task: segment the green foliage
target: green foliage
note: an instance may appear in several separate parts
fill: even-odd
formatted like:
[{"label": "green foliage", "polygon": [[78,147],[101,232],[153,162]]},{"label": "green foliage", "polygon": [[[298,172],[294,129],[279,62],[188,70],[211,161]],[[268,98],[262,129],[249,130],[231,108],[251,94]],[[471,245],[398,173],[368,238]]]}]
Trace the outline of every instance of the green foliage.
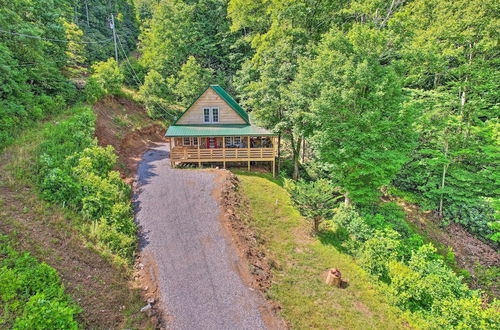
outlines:
[{"label": "green foliage", "polygon": [[65,29],[66,33],[66,37],[68,41],[66,53],[68,60],[67,65],[67,69],[71,75],[79,76],[87,71],[82,67],[86,61],[86,57],[85,46],[81,43],[82,41],[83,32],[76,24],[72,23],[64,22],[63,25]]},{"label": "green foliage", "polygon": [[106,94],[116,94],[120,92],[124,81],[124,77],[118,66],[117,62],[113,58],[109,58],[106,62],[99,62],[92,65],[93,72],[92,77]]},{"label": "green foliage", "polygon": [[334,214],[333,210],[337,202],[338,196],[336,196],[335,190],[331,184],[325,180],[320,180],[312,182],[298,181],[296,183],[290,180],[285,180],[285,187],[289,192],[294,205],[305,218],[312,222],[314,232],[318,232],[320,224],[325,220],[329,219]]},{"label": "green foliage", "polygon": [[374,231],[359,214],[353,207],[341,205],[337,210],[335,214],[332,218],[332,222],[339,226],[341,230],[344,230],[347,235],[348,240],[344,243],[350,253],[355,253],[357,248],[363,243],[372,237]]},{"label": "green foliage", "polygon": [[139,94],[145,106],[149,116],[154,119],[161,119],[172,120],[177,112],[171,109],[170,104],[174,98],[173,90],[174,81],[171,79],[164,79],[164,77],[155,70],[150,70],[146,76],[144,84],[139,88]]},{"label": "green foliage", "polygon": [[178,74],[178,80],[175,86],[174,93],[182,105],[187,106],[193,102],[210,83],[212,76],[211,70],[203,68],[197,61],[195,57],[190,56],[185,64],[183,64]]},{"label": "green foliage", "polygon": [[97,146],[93,136],[95,124],[95,117],[89,108],[81,108],[76,115],[58,124],[48,127],[45,134],[45,141],[40,144],[38,152],[39,160],[36,166],[36,171],[42,196],[47,200],[62,204],[81,213],[90,224],[97,220],[100,225],[99,235],[92,236],[96,243],[108,249],[112,252],[130,261],[135,251],[136,242],[135,238],[136,226],[133,220],[133,213],[130,201],[130,187],[122,181],[118,172],[111,170],[115,167],[117,158],[111,146],[103,147]]},{"label": "green foliage", "polygon": [[[83,1],[76,1],[69,2],[71,6],[71,16],[72,20],[84,33],[82,39],[86,42],[100,41],[109,39],[109,42],[99,43],[90,43],[85,45],[87,53],[88,64],[98,61],[104,61],[114,54],[114,47],[112,39],[112,31],[109,24],[111,14],[114,14],[116,30],[125,52],[128,53],[136,48],[136,42],[139,31],[133,4],[131,0],[117,0],[113,1],[103,0]],[[119,55],[121,59],[122,54],[119,49]]]},{"label": "green foliage", "polygon": [[[3,1],[0,11],[0,30],[7,31],[0,33],[0,98],[0,149],[9,144],[20,131],[32,125],[34,121],[40,120],[63,109],[66,103],[73,103],[76,99],[75,87],[62,73],[68,59],[66,53],[70,45],[63,42],[56,42],[20,36],[14,33],[21,33],[46,38],[65,40],[66,36],[64,22],[70,17],[71,11],[67,0],[57,0],[45,2],[21,1]],[[45,108],[48,99],[52,99],[58,106]]]},{"label": "green foliage", "polygon": [[94,77],[90,77],[87,81],[85,87],[84,93],[86,102],[90,104],[93,104],[102,99],[106,95],[106,91],[102,88],[101,84]]},{"label": "green foliage", "polygon": [[383,231],[377,230],[374,232],[373,236],[364,243],[358,254],[358,261],[362,267],[366,269],[370,273],[374,275],[379,279],[386,282],[390,281],[388,264],[396,259],[401,242],[399,239],[400,235],[396,231],[389,229]]},{"label": "green foliage", "polygon": [[45,329],[49,328],[54,329],[78,329],[78,325],[74,318],[75,311],[74,308],[70,307],[65,303],[60,302],[56,300],[47,299],[45,295],[38,293],[30,298],[26,305],[22,315],[17,318],[13,326],[14,329]]},{"label": "green foliage", "polygon": [[122,61],[120,64],[120,70],[124,76],[124,84],[130,87],[135,88],[139,88],[144,82],[147,71],[135,57],[129,57],[128,60]]},{"label": "green foliage", "polygon": [[[227,12],[227,0],[202,0],[198,1],[178,0],[165,0],[152,5],[148,4],[141,7],[146,9],[145,14],[146,18],[142,23],[142,30],[139,47],[143,55],[139,61],[149,70],[153,69],[165,77],[173,76],[176,80],[183,64],[192,56],[196,58],[200,66],[206,69],[212,69],[216,78],[213,84],[218,83],[229,87],[234,74],[247,54],[248,46],[238,41],[240,32],[230,32],[230,23],[226,16]],[[195,84],[198,82],[190,81],[189,83]]]},{"label": "green foliage", "polygon": [[10,327],[17,329],[44,329],[48,328],[61,329],[76,329],[79,328],[74,316],[81,311],[65,293],[61,280],[55,269],[44,263],[39,262],[27,253],[22,254],[13,249],[5,236],[0,236],[0,324],[1,328]]}]

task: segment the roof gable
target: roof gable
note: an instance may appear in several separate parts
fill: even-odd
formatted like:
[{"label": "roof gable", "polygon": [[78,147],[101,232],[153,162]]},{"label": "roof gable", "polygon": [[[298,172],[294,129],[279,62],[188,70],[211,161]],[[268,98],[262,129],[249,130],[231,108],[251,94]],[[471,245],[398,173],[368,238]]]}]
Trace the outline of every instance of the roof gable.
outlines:
[{"label": "roof gable", "polygon": [[206,91],[210,88],[218,94],[227,104],[232,109],[248,124],[250,124],[249,118],[247,112],[219,85],[210,85],[194,100],[178,118],[174,121],[172,125],[175,125],[191,108],[198,100],[202,96],[206,93]]}]

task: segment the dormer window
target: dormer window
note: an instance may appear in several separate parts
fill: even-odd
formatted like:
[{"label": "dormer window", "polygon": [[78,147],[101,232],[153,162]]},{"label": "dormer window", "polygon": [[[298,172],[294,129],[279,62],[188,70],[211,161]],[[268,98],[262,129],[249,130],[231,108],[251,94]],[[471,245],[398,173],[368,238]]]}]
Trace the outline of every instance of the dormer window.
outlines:
[{"label": "dormer window", "polygon": [[203,119],[205,123],[218,123],[219,121],[219,108],[215,107],[211,107],[213,108],[204,108],[203,111]]}]

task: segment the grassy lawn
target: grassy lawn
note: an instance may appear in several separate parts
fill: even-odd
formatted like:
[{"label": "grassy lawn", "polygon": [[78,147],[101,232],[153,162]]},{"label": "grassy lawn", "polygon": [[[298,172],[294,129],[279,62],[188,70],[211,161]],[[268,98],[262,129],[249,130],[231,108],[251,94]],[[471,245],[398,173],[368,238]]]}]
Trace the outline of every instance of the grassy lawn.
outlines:
[{"label": "grassy lawn", "polygon": [[[382,293],[384,289],[353,261],[352,257],[342,253],[335,247],[338,243],[333,235],[322,235],[321,240],[310,236],[310,224],[291,206],[288,193],[281,187],[279,180],[271,180],[269,176],[236,172],[241,182],[241,190],[248,199],[251,211],[240,209],[241,216],[257,234],[265,252],[275,263],[273,274],[273,284],[268,292],[268,297],[280,303],[282,307],[281,316],[296,329],[314,328],[319,329],[370,329],[377,328],[392,329],[405,328],[406,323],[399,310],[389,304],[386,297]],[[323,273],[330,268],[338,268],[342,272],[342,276],[349,280],[349,286],[343,290],[331,287],[323,283]]]}]

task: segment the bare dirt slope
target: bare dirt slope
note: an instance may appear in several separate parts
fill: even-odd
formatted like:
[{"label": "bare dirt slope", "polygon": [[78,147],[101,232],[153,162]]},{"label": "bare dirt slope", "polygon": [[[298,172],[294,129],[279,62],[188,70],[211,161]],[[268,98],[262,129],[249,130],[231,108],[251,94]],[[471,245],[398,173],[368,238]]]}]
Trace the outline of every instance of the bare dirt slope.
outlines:
[{"label": "bare dirt slope", "polygon": [[[452,248],[453,252],[460,267],[467,269],[472,275],[474,280],[476,272],[477,265],[489,267],[500,267],[500,255],[494,248],[475,237],[458,224],[453,223],[444,228],[440,228],[436,220],[430,212],[423,212],[416,206],[400,199],[396,199],[397,203],[402,206],[405,211],[408,220],[417,226],[419,230],[432,240]],[[496,295],[498,295],[498,288],[494,289]],[[476,286],[473,280],[473,286]]]},{"label": "bare dirt slope", "polygon": [[92,106],[97,116],[96,134],[99,144],[103,146],[112,145],[118,154],[120,167],[118,169],[124,178],[128,183],[132,182],[136,174],[138,164],[141,159],[142,155],[148,148],[156,143],[164,141],[165,128],[159,122],[152,122],[147,115],[144,108],[139,104],[126,98],[114,96],[110,96]]}]

